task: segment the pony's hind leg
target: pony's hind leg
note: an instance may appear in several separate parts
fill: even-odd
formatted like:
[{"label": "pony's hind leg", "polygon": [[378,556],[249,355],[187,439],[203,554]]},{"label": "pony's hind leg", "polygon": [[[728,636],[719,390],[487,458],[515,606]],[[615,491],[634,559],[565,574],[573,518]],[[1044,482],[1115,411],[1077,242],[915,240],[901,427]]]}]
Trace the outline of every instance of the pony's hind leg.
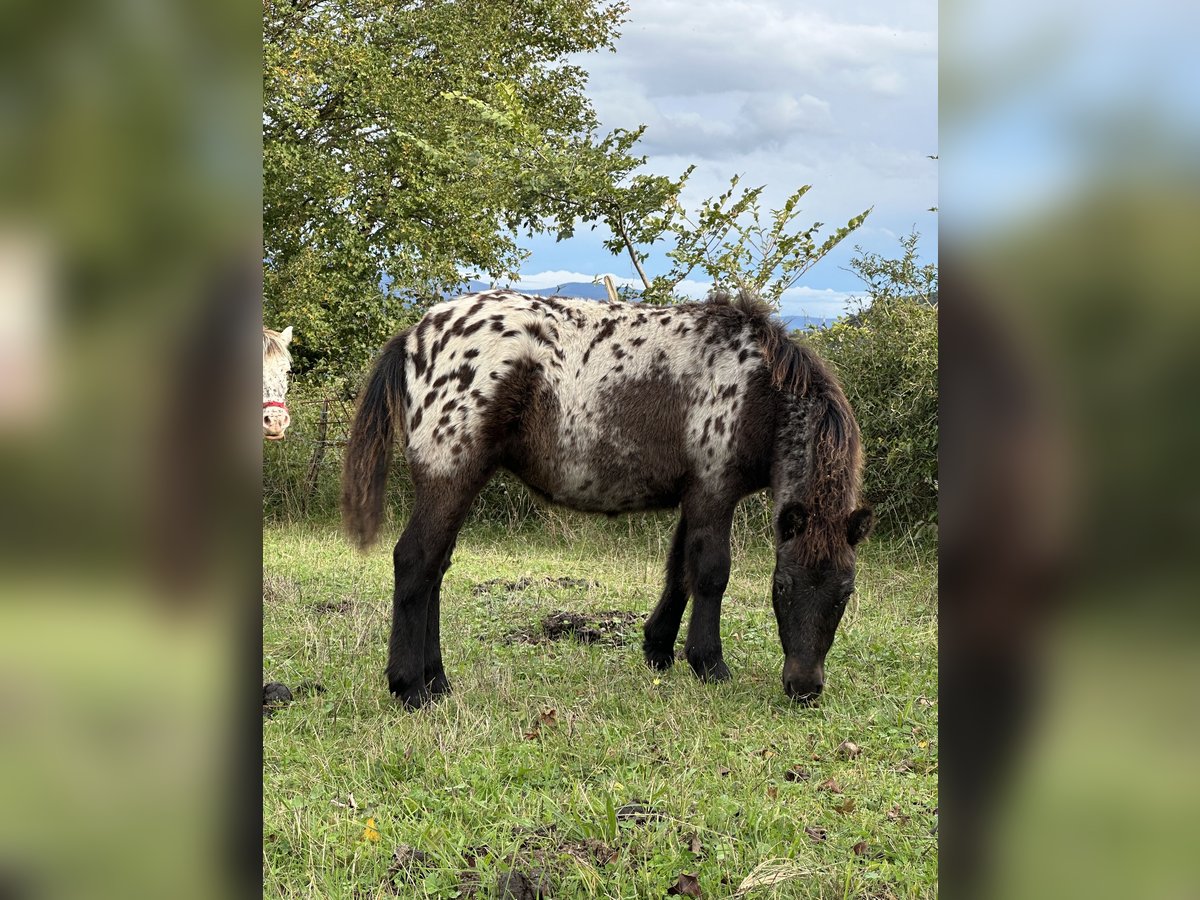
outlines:
[{"label": "pony's hind leg", "polygon": [[690,524],[686,544],[685,567],[693,598],[692,614],[685,644],[686,657],[696,675],[706,681],[723,681],[732,677],[724,661],[720,632],[721,603],[730,573],[730,535],[735,504],[713,502],[684,505]]},{"label": "pony's hind leg", "polygon": [[387,674],[390,691],[409,708],[417,708],[428,702],[435,693],[444,693],[450,688],[441,666],[440,637],[440,584],[466,513],[482,481],[467,488],[462,482],[421,483],[417,488],[410,520],[394,550],[395,589]]},{"label": "pony's hind leg", "polygon": [[674,648],[681,622],[688,600],[688,591],[685,569],[685,561],[687,530],[687,520],[682,514],[675,530],[668,558],[664,588],[659,602],[645,623],[643,648],[646,663],[653,668],[663,670],[673,665],[675,658]]}]

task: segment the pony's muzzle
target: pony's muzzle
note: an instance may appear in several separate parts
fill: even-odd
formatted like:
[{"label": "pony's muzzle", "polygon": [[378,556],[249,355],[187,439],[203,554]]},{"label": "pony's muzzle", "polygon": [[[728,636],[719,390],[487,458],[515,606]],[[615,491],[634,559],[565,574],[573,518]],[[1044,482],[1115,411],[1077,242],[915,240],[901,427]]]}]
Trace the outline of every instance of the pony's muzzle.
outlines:
[{"label": "pony's muzzle", "polygon": [[818,664],[814,667],[805,667],[788,660],[785,664],[783,674],[783,687],[788,697],[801,705],[810,706],[816,703],[822,693],[824,685],[823,664]]},{"label": "pony's muzzle", "polygon": [[263,417],[263,423],[264,437],[271,440],[277,440],[282,439],[286,430],[290,424],[290,416],[286,407],[274,406],[264,406]]}]

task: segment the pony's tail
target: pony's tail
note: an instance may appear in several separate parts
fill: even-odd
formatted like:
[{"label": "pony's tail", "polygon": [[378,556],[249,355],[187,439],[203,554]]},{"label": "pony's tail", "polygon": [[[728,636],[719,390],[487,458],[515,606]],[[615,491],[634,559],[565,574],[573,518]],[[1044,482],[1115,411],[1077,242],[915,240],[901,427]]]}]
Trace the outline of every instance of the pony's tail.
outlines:
[{"label": "pony's tail", "polygon": [[362,391],[348,440],[343,466],[341,506],[344,527],[352,540],[361,548],[369,546],[376,537],[383,515],[387,479],[397,439],[404,438],[405,348],[406,332],[401,332],[385,345]]}]

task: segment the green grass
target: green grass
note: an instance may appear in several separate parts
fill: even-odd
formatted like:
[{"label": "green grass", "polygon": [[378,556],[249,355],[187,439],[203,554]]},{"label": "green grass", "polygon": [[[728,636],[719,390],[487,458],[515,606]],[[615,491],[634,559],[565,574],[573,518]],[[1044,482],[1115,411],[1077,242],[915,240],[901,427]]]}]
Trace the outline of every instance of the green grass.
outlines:
[{"label": "green grass", "polygon": [[[803,709],[787,701],[780,683],[782,656],[769,598],[773,554],[768,544],[744,536],[736,542],[721,631],[733,683],[701,685],[683,661],[664,674],[643,665],[637,630],[626,644],[511,641],[514,630],[534,628],[549,611],[650,610],[658,598],[670,523],[650,516],[625,523],[590,521],[516,533],[477,527],[463,532],[443,589],[442,645],[454,694],[430,708],[407,714],[390,700],[383,675],[390,612],[391,554],[385,545],[364,556],[352,551],[332,526],[268,526],[264,536],[264,680],[322,684],[264,721],[264,895],[293,897],[457,897],[462,872],[475,871],[488,894],[503,869],[547,870],[555,898],[661,898],[683,872],[697,875],[704,897],[925,897],[936,895],[937,719],[936,569],[930,554],[870,541],[860,555],[858,586],[826,665],[829,684],[818,708]],[[591,580],[591,588],[536,583],[523,590],[473,591],[479,582],[548,576]],[[393,848],[404,845],[428,852],[427,864],[392,877]],[[789,878],[737,895],[742,880],[773,860]],[[662,816],[640,824],[617,813],[634,801],[650,806]],[[837,749],[846,739],[862,747],[854,758]],[[380,840],[363,839],[368,818],[374,820]],[[810,776],[789,781],[787,771],[798,764]],[[813,840],[805,827],[826,829],[825,841]],[[831,778],[842,793],[821,787]]]}]

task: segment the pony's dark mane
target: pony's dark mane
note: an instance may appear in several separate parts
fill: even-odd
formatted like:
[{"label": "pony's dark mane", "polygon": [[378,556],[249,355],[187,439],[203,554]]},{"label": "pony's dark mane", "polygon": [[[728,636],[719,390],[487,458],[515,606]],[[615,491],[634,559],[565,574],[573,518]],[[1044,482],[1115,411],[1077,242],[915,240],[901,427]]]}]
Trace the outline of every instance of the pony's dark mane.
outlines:
[{"label": "pony's dark mane", "polygon": [[805,399],[805,436],[808,442],[809,475],[800,499],[808,513],[805,537],[801,542],[802,563],[815,566],[828,562],[847,568],[854,563],[846,532],[847,518],[858,503],[863,467],[860,431],[846,396],[827,364],[808,346],[796,340],[773,314],[770,306],[743,289],[735,295],[722,291],[711,293],[706,303],[713,306],[730,306],[750,319],[774,388]]}]

